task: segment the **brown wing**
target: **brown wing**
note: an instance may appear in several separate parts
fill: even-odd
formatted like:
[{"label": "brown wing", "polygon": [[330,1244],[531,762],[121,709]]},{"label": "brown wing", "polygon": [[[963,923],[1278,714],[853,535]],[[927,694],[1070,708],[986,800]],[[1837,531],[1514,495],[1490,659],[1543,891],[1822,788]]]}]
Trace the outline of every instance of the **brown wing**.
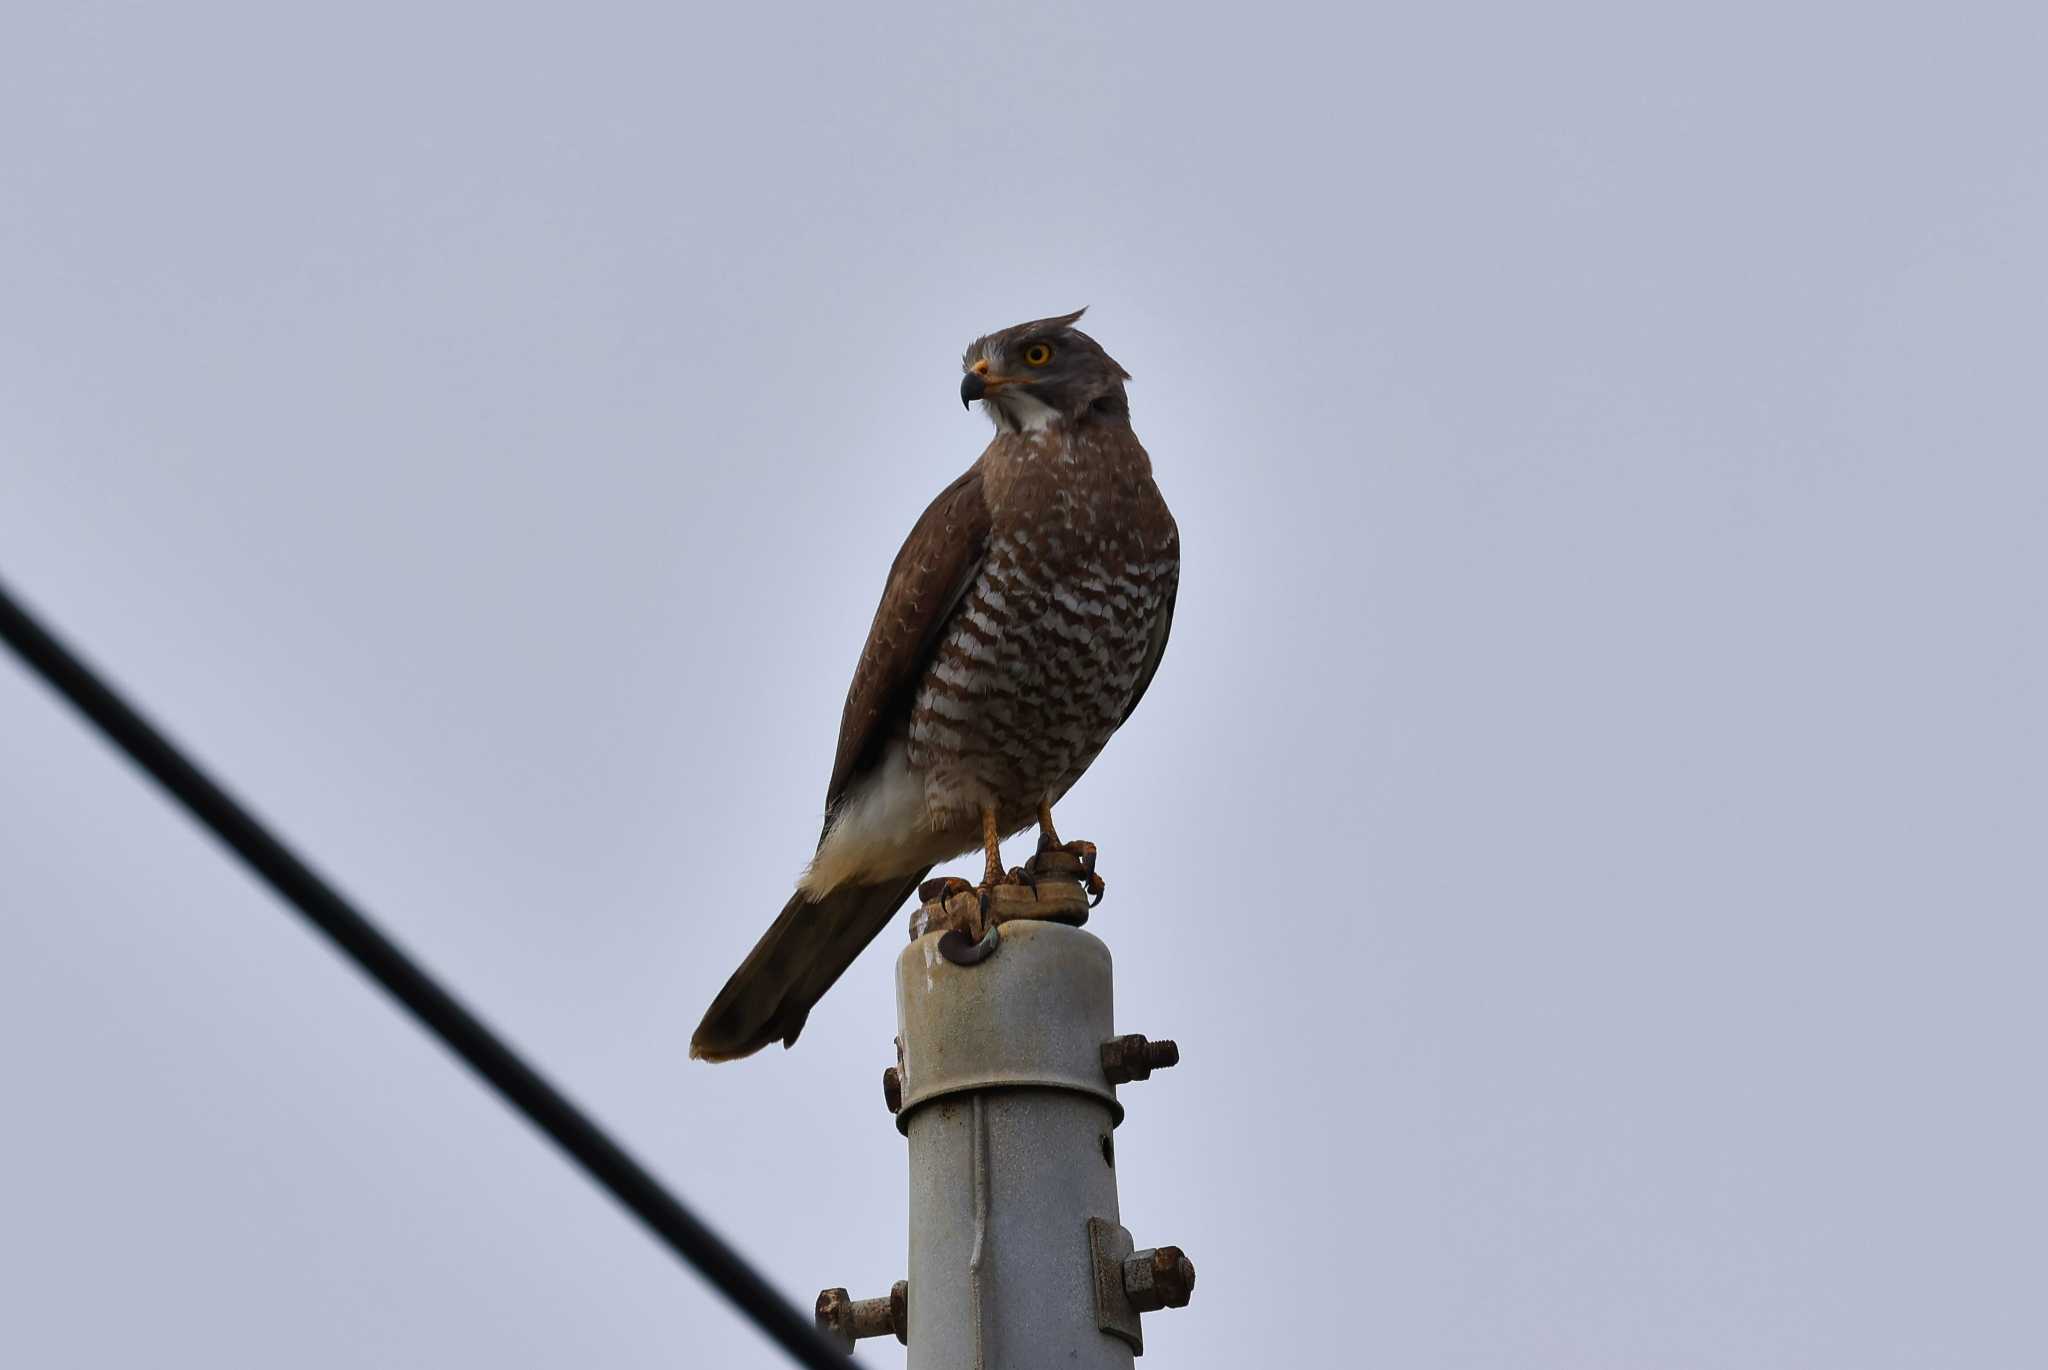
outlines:
[{"label": "brown wing", "polygon": [[1177,525],[1154,489],[1154,506],[1162,523],[1165,536],[1159,545],[1162,551],[1170,549],[1173,567],[1166,590],[1166,596],[1130,698],[1119,721],[1119,728],[1131,717],[1155,676],[1167,645],[1177,594],[1180,541]]},{"label": "brown wing", "polygon": [[1159,673],[1159,657],[1165,656],[1165,635],[1174,631],[1174,599],[1181,592],[1177,586],[1165,595],[1165,604],[1159,608],[1159,627],[1153,628],[1153,639],[1145,651],[1145,666],[1139,667],[1139,684],[1130,691],[1130,702],[1124,705],[1124,716],[1116,722],[1116,727],[1122,727],[1139,709],[1139,700],[1145,697],[1145,690],[1151,687],[1151,679]]},{"label": "brown wing", "polygon": [[1140,669],[1132,695],[1119,721],[1119,727],[1132,716],[1154,677],[1164,653],[1170,631],[1177,592],[1177,587],[1168,593],[1148,647],[1147,655]]},{"label": "brown wing", "polygon": [[895,559],[847,696],[826,803],[828,815],[855,776],[875,764],[897,726],[910,715],[911,696],[948,619],[978,575],[986,555],[990,522],[978,462],[937,496],[920,517]]}]

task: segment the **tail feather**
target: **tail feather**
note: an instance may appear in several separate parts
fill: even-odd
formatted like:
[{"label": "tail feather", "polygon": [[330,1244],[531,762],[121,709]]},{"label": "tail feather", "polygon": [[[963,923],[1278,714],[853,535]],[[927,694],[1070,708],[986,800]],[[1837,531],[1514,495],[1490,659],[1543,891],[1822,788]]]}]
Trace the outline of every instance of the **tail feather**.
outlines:
[{"label": "tail feather", "polygon": [[797,1039],[811,1009],[924,879],[929,867],[907,877],[878,884],[842,886],[813,903],[801,890],[795,894],[714,1000],[691,1040],[690,1057],[717,1062],[745,1057],[778,1040],[787,1048]]}]

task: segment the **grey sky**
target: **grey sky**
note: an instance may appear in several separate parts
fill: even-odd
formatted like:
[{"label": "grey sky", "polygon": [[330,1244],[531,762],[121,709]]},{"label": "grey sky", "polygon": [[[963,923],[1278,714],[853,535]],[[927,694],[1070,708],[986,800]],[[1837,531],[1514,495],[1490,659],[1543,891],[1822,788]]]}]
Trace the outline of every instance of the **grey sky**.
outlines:
[{"label": "grey sky", "polygon": [[[1199,1262],[1196,1304],[1149,1320],[1147,1365],[1996,1370],[2048,1362],[2037,1304],[2048,1215],[2042,848],[2048,785],[2043,323],[2048,297],[2048,23],[2040,6],[1457,6],[1395,12],[1053,4],[1024,9],[335,7],[47,5],[0,20],[0,572],[802,1300],[832,1283],[877,1293],[903,1269],[903,1154],[876,1087],[891,1046],[890,933],[818,1008],[799,1048],[716,1070],[685,1061],[689,1028],[808,855],[843,689],[889,558],[919,507],[987,438],[956,400],[958,350],[982,331],[1088,303],[1090,330],[1134,373],[1133,415],[1182,527],[1186,561],[1173,645],[1146,704],[1061,813],[1102,848],[1124,1027],[1181,1040],[1184,1066],[1135,1092],[1118,1147],[1127,1225]],[[0,661],[0,1362],[24,1366],[769,1365],[772,1353],[10,664]]]}]

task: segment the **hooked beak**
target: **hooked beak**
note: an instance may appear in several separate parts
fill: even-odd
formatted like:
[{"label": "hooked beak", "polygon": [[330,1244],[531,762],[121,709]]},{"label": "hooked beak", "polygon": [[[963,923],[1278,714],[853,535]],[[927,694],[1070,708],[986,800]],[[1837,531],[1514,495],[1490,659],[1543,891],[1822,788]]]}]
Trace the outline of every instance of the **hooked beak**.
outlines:
[{"label": "hooked beak", "polygon": [[1016,378],[992,375],[991,363],[984,357],[975,361],[963,377],[960,392],[964,408],[994,391],[1016,382]]}]

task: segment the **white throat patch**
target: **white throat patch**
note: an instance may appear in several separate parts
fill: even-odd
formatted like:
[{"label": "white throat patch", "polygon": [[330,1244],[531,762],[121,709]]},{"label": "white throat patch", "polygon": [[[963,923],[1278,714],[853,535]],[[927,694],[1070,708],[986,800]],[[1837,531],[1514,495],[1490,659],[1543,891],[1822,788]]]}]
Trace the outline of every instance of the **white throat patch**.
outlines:
[{"label": "white throat patch", "polygon": [[984,404],[1000,430],[1014,432],[1040,432],[1062,417],[1059,411],[1019,388],[1010,388],[985,400]]}]

